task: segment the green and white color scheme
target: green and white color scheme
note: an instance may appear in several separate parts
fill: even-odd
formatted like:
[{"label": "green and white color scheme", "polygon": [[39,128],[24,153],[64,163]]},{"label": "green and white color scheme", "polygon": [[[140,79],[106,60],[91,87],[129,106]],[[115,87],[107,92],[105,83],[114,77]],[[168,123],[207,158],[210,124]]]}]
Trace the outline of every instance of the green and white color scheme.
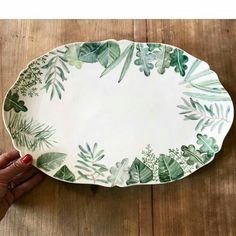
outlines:
[{"label": "green and white color scheme", "polygon": [[124,40],[107,40],[99,42],[80,42],[61,46],[34,60],[22,71],[14,84],[6,95],[3,106],[3,116],[5,124],[15,147],[21,154],[30,153],[34,158],[34,165],[47,174],[57,179],[73,183],[94,184],[106,186],[129,186],[139,184],[159,184],[172,182],[187,176],[213,160],[216,153],[220,151],[223,141],[233,122],[233,104],[229,95],[220,82],[215,72],[210,69],[208,64],[173,46],[157,43],[141,43]]}]

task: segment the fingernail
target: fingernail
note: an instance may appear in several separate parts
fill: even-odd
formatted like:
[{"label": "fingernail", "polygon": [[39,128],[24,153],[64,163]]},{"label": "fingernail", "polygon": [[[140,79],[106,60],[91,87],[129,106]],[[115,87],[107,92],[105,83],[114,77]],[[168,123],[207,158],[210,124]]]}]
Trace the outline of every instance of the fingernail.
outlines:
[{"label": "fingernail", "polygon": [[31,162],[32,158],[33,157],[29,154],[27,154],[21,158],[21,162],[25,164],[27,164]]}]

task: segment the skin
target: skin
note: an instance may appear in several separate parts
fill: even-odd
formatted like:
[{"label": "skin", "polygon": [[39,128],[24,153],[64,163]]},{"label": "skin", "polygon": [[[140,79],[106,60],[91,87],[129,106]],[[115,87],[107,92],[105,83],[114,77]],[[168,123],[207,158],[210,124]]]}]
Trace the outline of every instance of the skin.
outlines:
[{"label": "skin", "polygon": [[[26,164],[21,161],[23,159],[16,150],[12,150],[8,152],[0,155],[0,220],[2,220],[10,206],[24,194],[29,191],[42,181],[44,174],[38,170],[31,164],[32,160]],[[12,190],[8,190],[8,182],[13,181],[17,186]]]}]

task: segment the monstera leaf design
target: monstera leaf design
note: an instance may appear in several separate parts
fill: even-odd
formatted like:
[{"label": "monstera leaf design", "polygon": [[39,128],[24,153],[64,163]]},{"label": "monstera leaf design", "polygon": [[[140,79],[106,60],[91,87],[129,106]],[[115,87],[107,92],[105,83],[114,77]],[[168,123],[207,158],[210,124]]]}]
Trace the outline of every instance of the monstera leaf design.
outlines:
[{"label": "monstera leaf design", "polygon": [[74,182],[75,180],[75,176],[66,165],[64,165],[54,174],[54,178],[55,176],[56,178],[70,182]]},{"label": "monstera leaf design", "polygon": [[148,167],[142,162],[139,159],[135,158],[135,159],[133,162],[129,171],[129,178],[126,183],[127,183],[127,185],[138,183],[146,183],[152,180],[153,179],[153,175],[152,170]]},{"label": "monstera leaf design", "polygon": [[143,44],[139,43],[136,47],[137,48],[137,52],[136,54],[137,58],[134,62],[134,64],[140,66],[139,70],[141,71],[139,72],[144,72],[145,76],[149,76],[151,72],[151,71],[154,67],[154,66],[152,62],[156,59],[156,55],[154,53],[150,52],[148,47],[144,47]]},{"label": "monstera leaf design", "polygon": [[21,111],[26,112],[28,110],[26,106],[24,105],[24,101],[20,100],[19,99],[19,95],[16,93],[12,93],[12,91],[10,90],[7,95],[6,98],[4,105],[4,110],[7,111],[11,111],[9,110],[14,109],[14,111],[18,113],[19,112]]},{"label": "monstera leaf design", "polygon": [[184,175],[184,172],[179,163],[175,160],[169,156],[162,154],[160,154],[159,159],[159,178],[160,182],[167,182],[179,179],[180,178]]},{"label": "monstera leaf design", "polygon": [[110,170],[111,175],[108,178],[108,182],[110,182],[112,186],[117,185],[122,185],[126,182],[129,177],[128,170],[129,172],[128,161],[130,161],[126,158],[127,159],[123,159],[121,162],[117,162],[116,165],[111,167]]},{"label": "monstera leaf design", "polygon": [[201,153],[206,153],[209,158],[214,156],[215,153],[219,151],[219,148],[217,144],[216,145],[216,140],[212,137],[208,137],[207,135],[197,134],[197,139],[198,137],[197,144],[201,145],[200,149]]},{"label": "monstera leaf design", "polygon": [[185,53],[181,50],[176,48],[177,49],[174,49],[173,53],[170,54],[171,60],[171,61],[170,65],[176,68],[175,69],[175,70],[178,74],[179,72],[181,76],[185,76],[185,69],[186,71],[188,67],[187,67],[186,63],[188,62],[188,57],[182,53]]}]

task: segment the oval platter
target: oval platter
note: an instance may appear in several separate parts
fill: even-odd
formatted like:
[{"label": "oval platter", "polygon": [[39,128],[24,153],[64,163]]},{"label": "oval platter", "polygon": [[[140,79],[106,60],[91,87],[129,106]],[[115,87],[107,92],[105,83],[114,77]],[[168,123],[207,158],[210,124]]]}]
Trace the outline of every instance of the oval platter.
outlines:
[{"label": "oval platter", "polygon": [[3,106],[3,117],[5,125],[11,137],[14,146],[21,154],[30,153],[34,157],[33,164],[48,175],[54,178],[71,183],[94,184],[110,187],[115,186],[123,187],[140,184],[157,184],[168,183],[185,177],[212,161],[216,153],[220,151],[224,139],[232,124],[234,111],[232,100],[220,82],[216,73],[212,71],[207,63],[174,46],[157,43],[142,43],[125,40],[118,41],[111,39],[97,42],[77,42],[58,47],[32,61],[28,65],[20,74],[14,84],[6,94]]}]

